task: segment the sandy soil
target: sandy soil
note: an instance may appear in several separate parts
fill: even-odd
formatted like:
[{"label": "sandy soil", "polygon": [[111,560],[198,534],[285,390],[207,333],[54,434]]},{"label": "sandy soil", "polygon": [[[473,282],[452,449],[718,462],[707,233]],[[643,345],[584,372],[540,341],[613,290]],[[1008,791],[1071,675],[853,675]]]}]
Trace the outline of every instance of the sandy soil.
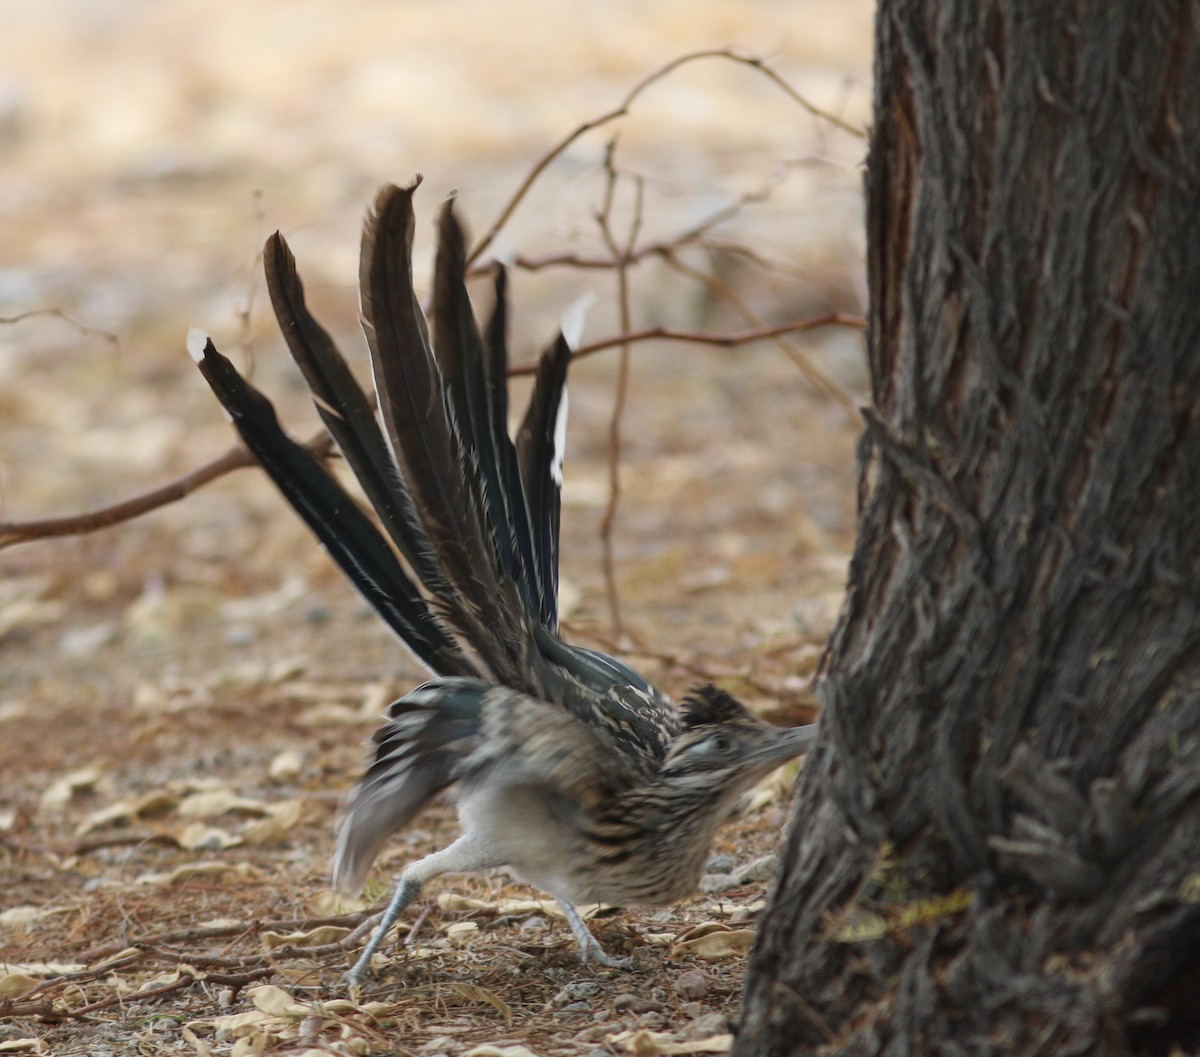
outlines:
[{"label": "sandy soil", "polygon": [[[770,854],[788,814],[786,779],[764,789],[761,807],[721,836],[709,892],[671,911],[628,912],[593,923],[609,946],[635,956],[634,975],[580,967],[567,928],[504,876],[447,879],[407,921],[408,940],[357,1002],[337,982],[347,956],[335,946],[366,905],[336,902],[325,888],[331,828],[380,708],[420,677],[258,473],[246,469],[134,522],[92,535],[0,549],[0,1019],[0,1042],[26,1039],[40,1053],[466,1053],[485,1042],[549,1053],[714,1051],[736,1015],[740,973],[770,870],[760,863],[736,884],[719,879]],[[417,269],[427,273],[435,207],[454,188],[476,233],[484,232],[540,158],[578,125],[613,110],[642,78],[689,50],[735,46],[761,56],[806,99],[857,127],[868,117],[871,6],[862,0],[551,3],[283,2],[14,0],[0,44],[0,515],[11,522],[78,512],[150,489],[221,454],[233,437],[182,348],[188,326],[202,325],[269,390],[297,435],[311,435],[317,422],[265,308],[256,253],[276,227],[292,241],[315,308],[361,364],[354,286],[360,219],[379,184],[423,173]],[[672,693],[713,678],[782,723],[812,717],[809,677],[838,609],[853,525],[855,419],[796,366],[800,356],[858,402],[865,386],[859,332],[838,326],[795,336],[790,351],[768,342],[728,349],[652,341],[635,346],[620,454],[621,500],[613,545],[623,627],[615,628],[605,594],[599,528],[608,496],[617,353],[600,353],[574,368],[564,518],[564,599],[571,638],[619,651]],[[679,258],[743,300],[757,325],[656,257],[632,271],[631,324],[724,334],[830,311],[861,313],[860,138],[811,115],[760,72],[725,58],[691,61],[640,95],[629,116],[579,139],[536,183],[494,245],[502,258],[603,257],[604,153],[615,131],[621,180],[610,219],[621,239],[633,224],[636,176],[644,182],[638,244],[671,239],[743,195],[771,188]],[[527,360],[552,333],[562,307],[590,288],[589,339],[620,332],[613,272],[560,267],[514,274],[514,358]],[[440,805],[394,845],[367,897],[379,899],[402,863],[453,837],[453,811]]]}]

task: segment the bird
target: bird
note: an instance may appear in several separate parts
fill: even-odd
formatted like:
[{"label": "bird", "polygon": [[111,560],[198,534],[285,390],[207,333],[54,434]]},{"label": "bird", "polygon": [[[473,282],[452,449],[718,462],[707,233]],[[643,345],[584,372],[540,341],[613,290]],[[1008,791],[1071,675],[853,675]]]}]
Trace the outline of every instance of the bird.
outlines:
[{"label": "bird", "polygon": [[331,880],[341,891],[359,891],[386,842],[442,791],[455,786],[461,835],[446,847],[405,867],[385,912],[345,981],[358,986],[370,975],[372,958],[394,921],[436,876],[502,867],[558,901],[584,961],[631,969],[633,961],[610,955],[580,917],[579,905],[669,905],[696,891],[716,831],[734,812],[741,798],[772,769],[808,751],[817,727],[775,728],[712,684],[697,688],[676,704],[628,664],[596,650],[568,643],[560,633],[558,603],[559,532],[570,344],[560,331],[540,356],[529,404],[513,437],[509,435],[507,276],[497,265],[492,313],[478,323],[465,285],[467,239],[451,196],[440,211],[429,317],[414,290],[412,261],[418,176],[408,186],[386,185],[364,221],[359,270],[360,323],[369,349],[375,399],[368,396],[328,332],[309,312],[294,256],[280,232],[267,239],[262,256],[273,312],[325,426],[373,510],[374,519],[312,452],[287,436],[268,398],[247,381],[199,328],[188,335],[188,349],[249,450],[347,577],[432,677],[390,705],[365,772],[350,796],[338,828]]}]

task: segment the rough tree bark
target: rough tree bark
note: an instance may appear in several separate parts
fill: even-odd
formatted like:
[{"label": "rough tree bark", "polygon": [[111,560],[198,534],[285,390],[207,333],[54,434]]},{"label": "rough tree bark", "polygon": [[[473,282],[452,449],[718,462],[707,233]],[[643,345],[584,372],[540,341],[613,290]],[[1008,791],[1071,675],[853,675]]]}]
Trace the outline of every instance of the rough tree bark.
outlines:
[{"label": "rough tree bark", "polygon": [[1196,1036],[1200,988],[1200,4],[1191,0],[879,0],[875,108],[867,177],[872,405],[861,444],[859,528],[846,603],[826,656],[822,744],[809,760],[782,873],[751,964],[737,1056],[806,1052],[1028,1054],[1160,1052]]}]

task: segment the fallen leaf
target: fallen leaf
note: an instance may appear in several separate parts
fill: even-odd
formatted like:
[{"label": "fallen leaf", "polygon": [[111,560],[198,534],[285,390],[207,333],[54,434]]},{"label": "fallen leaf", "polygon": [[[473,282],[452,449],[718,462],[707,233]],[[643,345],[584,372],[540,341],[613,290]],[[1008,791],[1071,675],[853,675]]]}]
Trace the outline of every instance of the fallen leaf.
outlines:
[{"label": "fallen leaf", "polygon": [[262,939],[265,946],[270,950],[286,946],[322,946],[337,942],[352,932],[350,928],[329,925],[318,927],[306,932],[281,933],[268,931],[263,934]]},{"label": "fallen leaf", "polygon": [[311,1006],[297,1002],[283,989],[274,985],[263,985],[249,989],[246,993],[257,1009],[264,1013],[277,1017],[309,1016],[312,1011]]},{"label": "fallen leaf", "polygon": [[724,925],[717,928],[701,932],[692,930],[674,944],[670,952],[671,958],[689,954],[712,960],[743,955],[749,951],[754,942],[755,934],[752,930],[733,930]]},{"label": "fallen leaf", "polygon": [[334,890],[325,890],[318,892],[307,901],[306,908],[309,914],[314,917],[332,917],[350,913],[356,913],[366,908],[367,904],[365,900],[355,897],[349,897]]},{"label": "fallen leaf", "polygon": [[260,1025],[256,1025],[238,1039],[231,1048],[229,1057],[261,1057],[272,1037]]},{"label": "fallen leaf", "polygon": [[269,1019],[268,1014],[256,1009],[245,1012],[215,1017],[208,1021],[203,1020],[190,1022],[188,1027],[212,1025],[214,1032],[235,1035],[246,1030],[251,1029]]},{"label": "fallen leaf", "polygon": [[82,971],[88,967],[81,963],[26,962],[22,963],[8,962],[4,964],[10,972],[26,974],[42,977],[49,977]]},{"label": "fallen leaf", "polygon": [[190,794],[179,803],[177,810],[180,816],[190,818],[209,818],[237,811],[261,815],[267,815],[268,807],[261,801],[240,797],[227,787]]},{"label": "fallen leaf", "polygon": [[76,836],[82,836],[113,823],[137,820],[144,815],[163,811],[175,805],[178,797],[166,791],[157,791],[132,800],[121,800],[91,813],[80,822],[75,831]]},{"label": "fallen leaf", "polygon": [[206,1042],[202,1040],[187,1026],[183,1026],[180,1030],[181,1035],[183,1039],[194,1047],[196,1051],[197,1057],[212,1057],[212,1049]]},{"label": "fallen leaf", "polygon": [[202,862],[183,865],[171,871],[145,874],[138,877],[135,883],[165,886],[196,878],[209,877],[219,877],[229,873],[236,873],[248,877],[255,876],[256,872],[249,864],[243,863]]},{"label": "fallen leaf", "polygon": [[607,1037],[606,1041],[637,1057],[656,1057],[660,1055],[675,1055],[701,1053],[726,1053],[731,1049],[733,1037],[730,1033],[697,1040],[677,1041],[668,1033],[651,1031],[646,1028],[618,1033]]},{"label": "fallen leaf", "polygon": [[40,799],[42,808],[62,806],[69,802],[76,794],[90,789],[100,778],[103,772],[99,766],[91,765],[68,773],[55,781],[44,791]]},{"label": "fallen leaf", "polygon": [[0,912],[0,927],[17,928],[30,924],[52,912],[48,908],[29,905],[22,905]]},{"label": "fallen leaf", "polygon": [[0,1043],[0,1054],[9,1053],[50,1053],[45,1041],[37,1038],[21,1038],[7,1040]]},{"label": "fallen leaf", "polygon": [[444,931],[447,938],[453,941],[460,941],[477,932],[479,927],[475,921],[463,921],[453,923],[446,927]]},{"label": "fallen leaf", "polygon": [[182,848],[189,850],[218,851],[241,844],[242,838],[215,827],[206,826],[203,822],[198,821],[189,824],[175,834],[175,839]]},{"label": "fallen leaf", "polygon": [[40,982],[34,977],[23,973],[16,972],[0,977],[0,998],[9,999],[18,998],[32,990]]},{"label": "fallen leaf", "polygon": [[[453,911],[490,910],[499,915],[511,915],[533,913],[545,914],[565,919],[563,911],[556,901],[551,900],[521,899],[502,899],[498,901],[491,901],[470,897],[455,893],[442,893],[437,896],[437,903],[440,909]],[[611,909],[608,905],[594,904],[576,908],[583,919],[588,920]]]},{"label": "fallen leaf", "polygon": [[300,798],[271,805],[267,808],[268,813],[266,817],[250,826],[244,832],[243,839],[249,844],[258,846],[278,842],[284,839],[288,834],[300,821],[303,815],[304,803]]},{"label": "fallen leaf", "polygon": [[490,1005],[500,1013],[508,1023],[512,1023],[513,1015],[511,1008],[500,998],[492,992],[474,984],[458,982],[448,985],[451,992],[468,1001],[478,1003]]},{"label": "fallen leaf", "polygon": [[329,702],[315,705],[307,709],[296,718],[296,722],[303,726],[331,726],[360,724],[363,720],[358,710],[342,704]]},{"label": "fallen leaf", "polygon": [[272,781],[281,784],[295,781],[301,773],[304,757],[303,753],[295,749],[286,749],[277,754],[271,762],[268,769],[268,773]]},{"label": "fallen leaf", "polygon": [[523,1045],[499,1046],[492,1044],[483,1044],[468,1051],[463,1057],[538,1057],[533,1051]]}]

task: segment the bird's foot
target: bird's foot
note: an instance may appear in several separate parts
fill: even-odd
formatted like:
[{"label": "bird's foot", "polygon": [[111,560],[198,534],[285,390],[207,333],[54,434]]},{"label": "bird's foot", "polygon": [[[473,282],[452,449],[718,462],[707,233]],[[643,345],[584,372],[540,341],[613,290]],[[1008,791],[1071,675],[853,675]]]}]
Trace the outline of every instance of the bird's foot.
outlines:
[{"label": "bird's foot", "polygon": [[588,931],[587,935],[590,941],[581,943],[580,948],[580,960],[585,965],[592,961],[610,968],[624,970],[633,970],[636,966],[632,958],[614,956],[607,953],[600,942]]}]

